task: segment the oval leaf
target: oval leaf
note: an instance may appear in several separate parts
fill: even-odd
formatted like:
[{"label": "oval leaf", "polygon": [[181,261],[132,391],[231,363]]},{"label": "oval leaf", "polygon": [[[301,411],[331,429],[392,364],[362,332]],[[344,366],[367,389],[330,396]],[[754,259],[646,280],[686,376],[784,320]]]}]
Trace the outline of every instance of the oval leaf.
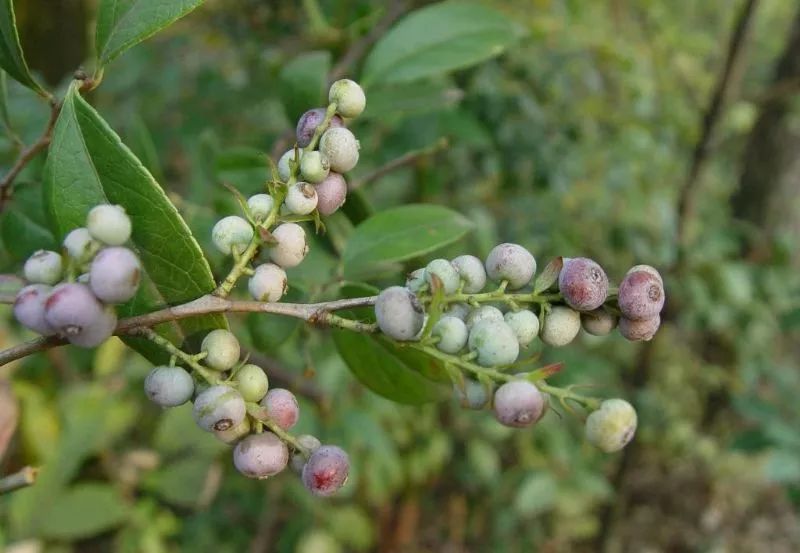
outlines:
[{"label": "oval leaf", "polygon": [[99,66],[105,65],[129,48],[148,38],[160,30],[184,16],[202,4],[205,0],[101,0],[98,12],[95,42]]},{"label": "oval leaf", "polygon": [[472,228],[472,223],[460,214],[442,206],[422,204],[411,204],[383,211],[361,223],[354,231],[345,248],[343,255],[344,271],[347,279],[376,273],[388,264],[413,258],[429,253],[460,239]]},{"label": "oval leaf", "polygon": [[400,356],[396,355],[396,349],[392,344],[371,336],[344,330],[333,330],[333,338],[339,354],[359,381],[374,392],[395,402],[414,405],[440,400],[446,397],[445,390],[424,376],[420,371],[430,372],[429,367],[416,364],[412,359],[422,364],[435,364],[436,360],[423,355],[419,357]]},{"label": "oval leaf", "polygon": [[0,221],[0,230],[6,250],[16,261],[21,262],[28,258],[35,250],[44,249],[59,251],[59,247],[48,225],[42,198],[42,187],[33,183],[25,183],[19,185],[14,195],[14,201],[3,215]]},{"label": "oval leaf", "polygon": [[110,485],[100,484],[79,484],[54,498],[47,512],[48,516],[43,517],[40,533],[42,537],[54,539],[71,540],[87,538],[108,530],[123,523],[127,517],[129,509],[122,495]]},{"label": "oval leaf", "polygon": [[[125,208],[133,223],[132,242],[142,262],[144,270],[143,284],[134,300],[118,308],[119,316],[129,316],[149,312],[162,307],[186,302],[210,292],[215,285],[211,270],[200,248],[183,219],[152,176],[93,108],[84,101],[73,85],[67,94],[55,129],[45,170],[45,204],[57,236],[62,237],[71,230],[84,225],[87,211],[99,203],[117,203]],[[158,330],[172,340],[181,342],[192,333],[226,326],[225,318],[220,315],[208,315],[161,326]],[[150,358],[162,358],[161,352],[141,340],[126,340],[136,349]]]},{"label": "oval leaf", "polygon": [[47,94],[31,75],[23,54],[19,39],[14,12],[13,0],[0,0],[0,66],[10,75],[22,84],[42,95]]},{"label": "oval leaf", "polygon": [[519,39],[522,34],[521,28],[502,14],[486,6],[458,0],[436,4],[411,13],[395,25],[376,45],[366,60],[363,79],[364,85],[410,81],[467,67],[499,54]]},{"label": "oval leaf", "polygon": [[327,104],[326,76],[330,70],[331,62],[331,54],[326,51],[319,51],[301,54],[290,61],[282,68],[279,77],[279,94],[291,121],[296,121],[307,109]]}]

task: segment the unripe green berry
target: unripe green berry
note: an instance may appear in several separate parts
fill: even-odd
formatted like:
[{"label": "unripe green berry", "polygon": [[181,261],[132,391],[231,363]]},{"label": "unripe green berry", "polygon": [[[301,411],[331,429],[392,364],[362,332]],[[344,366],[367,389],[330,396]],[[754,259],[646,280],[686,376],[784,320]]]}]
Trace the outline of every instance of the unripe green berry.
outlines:
[{"label": "unripe green berry", "polygon": [[338,173],[330,172],[326,178],[316,186],[318,199],[317,210],[321,215],[326,216],[333,214],[345,203],[347,195],[347,184],[343,176]]},{"label": "unripe green berry", "polygon": [[620,399],[610,399],[602,402],[600,408],[591,413],[587,419],[585,429],[586,440],[606,453],[618,451],[630,442],[634,435],[637,427],[637,417],[635,409],[627,401]]},{"label": "unripe green berry", "polygon": [[318,448],[311,455],[302,472],[302,481],[306,488],[313,494],[317,496],[326,497],[335,493],[346,483],[349,472],[349,458],[346,452],[337,446],[326,445]]},{"label": "unripe green berry", "polygon": [[424,326],[424,312],[422,307],[414,294],[404,287],[394,286],[384,290],[379,294],[375,304],[375,313],[378,325],[382,332],[388,336],[397,340],[406,341],[413,340]]},{"label": "unripe green berry", "polygon": [[340,79],[332,84],[329,91],[329,102],[337,104],[336,112],[345,117],[351,118],[359,116],[365,108],[366,104],[366,98],[363,89],[356,82],[349,79]]},{"label": "unripe green berry", "polygon": [[308,247],[305,232],[301,226],[295,223],[283,223],[274,229],[272,234],[277,243],[271,245],[269,255],[273,262],[283,268],[289,268],[297,266],[301,263],[308,251]]},{"label": "unripe green berry", "polygon": [[318,202],[317,192],[314,186],[306,182],[297,182],[289,188],[285,200],[285,205],[290,214],[301,215],[307,215],[315,210]]},{"label": "unripe green berry", "polygon": [[602,306],[606,299],[608,292],[608,278],[601,266],[591,259],[579,257],[580,258],[564,258],[563,267],[559,275],[559,289],[566,303],[571,307],[579,311],[590,311]]},{"label": "unripe green berry", "polygon": [[504,280],[508,281],[508,290],[514,290],[519,289],[527,285],[531,280],[536,270],[536,260],[528,250],[517,244],[504,243],[493,248],[487,257],[485,265],[487,274],[492,280],[499,282]]},{"label": "unripe green berry", "polygon": [[50,286],[39,284],[31,284],[21,289],[16,296],[13,310],[15,317],[19,323],[31,330],[45,336],[53,335],[57,331],[45,320],[45,303],[52,290]]},{"label": "unripe green berry", "polygon": [[471,311],[466,318],[466,322],[467,328],[471,330],[475,325],[483,321],[489,321],[504,322],[504,315],[498,308],[489,305],[485,305]]},{"label": "unripe green berry", "polygon": [[288,430],[292,428],[297,422],[300,414],[299,407],[296,397],[291,391],[280,388],[275,388],[268,391],[259,404],[266,409],[270,419],[283,429]]},{"label": "unripe green berry", "polygon": [[201,349],[206,355],[203,361],[209,368],[219,371],[225,371],[230,369],[238,362],[240,355],[240,344],[234,334],[227,330],[223,329],[217,329],[208,333],[202,342]]},{"label": "unripe green berry", "polygon": [[237,216],[226,216],[215,224],[212,230],[212,240],[219,251],[226,255],[230,255],[235,250],[241,253],[247,248],[254,236],[254,231],[250,223],[241,217]]},{"label": "unripe green berry", "polygon": [[92,291],[101,301],[111,304],[117,304],[127,302],[136,294],[141,278],[141,266],[138,258],[130,249],[123,247],[109,247],[100,251],[92,261],[89,274],[89,285]]},{"label": "unripe green berry", "polygon": [[251,478],[264,479],[279,473],[288,465],[289,455],[288,446],[274,434],[270,432],[250,435],[240,441],[234,449],[233,456],[235,468],[243,475]]},{"label": "unripe green berry", "polygon": [[406,282],[406,287],[411,291],[415,293],[421,290],[426,283],[425,276],[425,268],[413,270],[407,277]]},{"label": "unripe green berry", "polygon": [[248,208],[253,219],[258,222],[262,222],[265,221],[271,212],[274,206],[274,199],[268,194],[260,193],[262,194],[256,194],[250,197],[247,202]]},{"label": "unripe green berry", "polygon": [[245,417],[239,424],[225,430],[214,430],[213,432],[216,438],[229,445],[234,445],[250,433],[251,429],[250,418]]},{"label": "unripe green berry", "polygon": [[490,396],[485,386],[478,382],[473,380],[467,379],[462,390],[459,386],[455,386],[456,395],[461,406],[468,409],[479,410],[486,407],[490,400]]},{"label": "unripe green berry", "polygon": [[617,317],[603,308],[600,308],[592,311],[581,313],[581,324],[584,330],[588,333],[595,336],[607,336],[616,327],[618,321]]},{"label": "unripe green berry", "polygon": [[106,204],[101,204],[91,209],[87,216],[87,228],[92,237],[105,244],[111,246],[120,246],[126,242],[130,237],[132,228],[130,219],[122,206]]},{"label": "unripe green berry", "polygon": [[468,317],[472,310],[468,304],[461,302],[451,304],[447,310],[442,314],[445,316],[449,316],[454,317],[466,322]]},{"label": "unripe green berry", "polygon": [[81,227],[73,230],[67,234],[63,242],[64,248],[69,256],[79,264],[84,263],[98,246],[98,244],[92,237],[87,228]]},{"label": "unripe green berry", "polygon": [[468,336],[468,331],[464,322],[460,319],[454,317],[444,316],[433,326],[432,335],[440,338],[436,345],[438,349],[446,353],[454,354],[463,349],[467,342]]},{"label": "unripe green berry", "polygon": [[358,162],[360,145],[351,131],[345,128],[329,128],[322,136],[320,142],[319,150],[329,161],[331,170],[340,173],[344,173],[354,168]]},{"label": "unripe green berry", "polygon": [[238,391],[246,402],[260,402],[268,392],[268,378],[265,372],[260,366],[252,364],[246,364],[236,371],[235,377]]},{"label": "unripe green berry", "polygon": [[[320,440],[312,435],[305,434],[297,437],[297,440],[302,447],[311,454],[321,446]],[[306,459],[301,453],[294,453],[291,457],[291,463],[293,470],[299,474],[302,474],[302,470],[306,463]]]},{"label": "unripe green berry", "polygon": [[61,255],[55,252],[46,250],[38,250],[30,257],[26,261],[23,269],[25,278],[31,283],[51,285],[58,283],[61,279],[63,268],[63,263]]},{"label": "unripe green berry", "polygon": [[519,344],[513,330],[504,321],[484,320],[474,325],[470,331],[468,340],[469,350],[478,352],[477,363],[486,367],[509,365],[516,361],[519,353]]},{"label": "unripe green berry", "polygon": [[452,260],[452,264],[455,268],[464,284],[463,291],[469,294],[478,293],[482,291],[486,284],[487,278],[486,271],[482,262],[477,257],[470,255],[462,255]]},{"label": "unripe green berry", "polygon": [[665,301],[665,295],[662,281],[660,275],[654,274],[647,269],[627,273],[620,285],[618,295],[618,304],[623,317],[633,320],[642,320],[651,319],[660,313]]},{"label": "unripe green berry", "polygon": [[531,310],[520,310],[515,312],[509,312],[505,314],[504,319],[514,332],[520,345],[524,347],[528,346],[538,335],[540,326],[538,318]]},{"label": "unripe green berry", "polygon": [[560,347],[568,344],[574,340],[578,333],[581,327],[580,314],[569,307],[561,306],[554,306],[545,317],[540,333],[540,338],[545,344],[556,347]]},{"label": "unripe green berry", "polygon": [[431,289],[434,289],[433,280],[433,276],[438,277],[444,293],[449,294],[456,292],[460,283],[460,279],[459,274],[455,267],[447,260],[443,259],[434,259],[425,267],[425,279]]},{"label": "unripe green berry", "polygon": [[208,431],[223,431],[238,426],[246,416],[246,408],[244,400],[236,390],[226,385],[214,385],[198,394],[194,401],[193,414],[195,420],[200,427]]},{"label": "unripe green berry", "polygon": [[659,314],[649,319],[641,320],[633,320],[623,317],[619,320],[619,331],[622,336],[631,341],[649,341],[654,337],[660,326],[661,319]]},{"label": "unripe green berry", "polygon": [[544,396],[533,383],[523,380],[514,380],[505,383],[496,390],[494,397],[494,410],[495,416],[500,423],[512,427],[524,427],[532,425],[542,417],[545,411],[546,403]]},{"label": "unripe green berry", "polygon": [[254,300],[265,302],[278,302],[286,292],[288,287],[288,281],[286,273],[281,267],[271,263],[265,263],[257,267],[248,282],[248,289]]},{"label": "unripe green berry", "polygon": [[294,148],[285,152],[279,159],[277,167],[279,177],[283,182],[287,182],[293,173],[292,166],[299,166],[302,159],[303,153],[302,149],[295,150]]},{"label": "unripe green berry", "polygon": [[318,151],[312,151],[304,154],[301,159],[300,168],[301,174],[304,180],[315,184],[320,183],[328,176],[330,169],[330,164],[327,158]]},{"label": "unripe green berry", "polygon": [[147,376],[144,383],[145,392],[149,399],[158,405],[164,407],[173,407],[181,405],[191,399],[194,392],[194,382],[190,374],[181,367],[173,366],[156,366]]}]

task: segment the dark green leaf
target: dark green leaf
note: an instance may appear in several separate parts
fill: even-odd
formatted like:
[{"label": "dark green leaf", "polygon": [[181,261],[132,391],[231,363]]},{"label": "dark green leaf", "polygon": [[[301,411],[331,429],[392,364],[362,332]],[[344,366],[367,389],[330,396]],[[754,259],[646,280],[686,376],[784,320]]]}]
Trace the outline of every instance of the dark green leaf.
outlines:
[{"label": "dark green leaf", "polygon": [[104,484],[83,484],[77,485],[55,497],[47,512],[49,516],[43,517],[39,535],[46,538],[71,540],[90,537],[119,525],[126,519],[129,509],[121,494],[112,486]]},{"label": "dark green leaf", "polygon": [[425,365],[435,361],[426,357],[397,356],[397,350],[387,342],[375,337],[344,330],[333,330],[333,337],[339,354],[359,381],[375,393],[397,402],[407,404],[421,404],[445,398],[444,390],[422,375],[428,370]]},{"label": "dark green leaf", "polygon": [[364,114],[365,118],[383,119],[397,115],[405,115],[442,110],[453,106],[460,101],[464,93],[451,82],[438,80],[382,85],[376,86],[369,89],[368,108]]},{"label": "dark green leaf", "polygon": [[144,483],[147,488],[169,503],[183,507],[190,507],[195,506],[204,489],[212,463],[212,459],[200,457],[186,457],[169,464],[155,472],[148,475]]},{"label": "dark green leaf", "polygon": [[296,121],[306,110],[327,104],[326,89],[326,77],[330,69],[331,61],[331,54],[326,51],[303,53],[293,59],[282,68],[279,78],[279,93],[291,121]]},{"label": "dark green leaf", "polygon": [[44,209],[42,195],[42,187],[34,183],[19,183],[14,194],[14,199],[0,222],[0,229],[6,249],[13,259],[21,262],[38,249],[46,249],[59,251],[59,247],[49,227]]},{"label": "dark green leaf", "polygon": [[184,16],[202,4],[205,0],[101,0],[98,11],[95,41],[96,52],[100,66],[105,65],[129,48],[148,38],[160,30]]},{"label": "dark green leaf", "polygon": [[363,81],[365,85],[410,81],[467,67],[499,54],[519,39],[522,34],[521,28],[502,14],[484,5],[459,0],[436,4],[411,13],[394,26],[375,46],[365,62]]},{"label": "dark green leaf", "polygon": [[471,222],[460,214],[442,206],[422,204],[412,204],[383,211],[366,220],[356,228],[343,253],[345,276],[349,278],[372,274],[391,263],[406,260],[429,253],[460,239],[472,228]]},{"label": "dark green leaf", "polygon": [[26,63],[17,32],[13,0],[0,0],[0,67],[15,79],[24,85],[41,94],[45,94],[44,90],[33,78]]},{"label": "dark green leaf", "polygon": [[[261,352],[272,352],[291,337],[300,325],[300,319],[283,316],[258,313],[252,313],[247,316],[247,326],[256,349]],[[296,286],[291,286],[288,292],[282,301],[287,302],[301,302],[306,300],[307,294]]]},{"label": "dark green leaf", "polygon": [[[129,316],[152,311],[165,306],[188,302],[214,289],[214,281],[206,259],[186,224],[158,184],[96,111],[83,100],[74,85],[68,93],[56,126],[45,171],[45,204],[58,237],[63,237],[69,230],[83,225],[88,211],[95,205],[108,202],[123,205],[133,222],[132,243],[142,262],[144,269],[143,284],[134,299],[118,309],[120,316]],[[159,330],[173,340],[182,341],[191,334],[225,326],[225,319],[220,314],[189,319],[169,325],[162,325]],[[129,340],[132,346],[153,360],[160,359],[161,353],[141,340]]]}]

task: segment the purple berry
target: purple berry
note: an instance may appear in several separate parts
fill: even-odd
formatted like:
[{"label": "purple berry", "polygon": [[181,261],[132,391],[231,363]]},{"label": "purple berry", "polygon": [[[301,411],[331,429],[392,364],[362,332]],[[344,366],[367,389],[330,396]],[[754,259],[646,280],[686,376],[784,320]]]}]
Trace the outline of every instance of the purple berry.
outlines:
[{"label": "purple berry", "polygon": [[570,258],[564,260],[564,264],[559,276],[559,288],[567,304],[578,311],[590,311],[599,307],[605,302],[608,292],[608,278],[599,264],[589,258]]},{"label": "purple berry", "polygon": [[52,290],[50,286],[39,284],[33,284],[25,287],[20,290],[16,297],[13,310],[17,321],[25,327],[38,333],[47,336],[55,334],[56,330],[51,327],[45,320],[45,302]]},{"label": "purple berry", "polygon": [[98,339],[103,334],[98,332],[106,326],[108,317],[101,302],[95,297],[86,285],[75,283],[66,283],[55,287],[45,302],[44,306],[46,323],[58,333],[64,336],[71,342],[76,339],[82,342],[81,336]]},{"label": "purple berry", "polygon": [[[315,108],[305,112],[299,119],[296,128],[296,133],[297,143],[299,147],[303,148],[309,145],[316,129],[325,118],[326,108]],[[344,127],[344,122],[340,116],[334,115],[329,124],[329,128]]]},{"label": "purple berry", "polygon": [[267,392],[266,396],[261,400],[260,405],[266,409],[269,417],[279,426],[285,430],[292,428],[297,422],[299,418],[299,406],[296,398],[294,394],[288,390],[280,388],[275,388]]},{"label": "purple berry", "polygon": [[117,324],[117,316],[113,306],[105,306],[99,318],[81,332],[67,337],[71,344],[86,348],[96,347],[112,336]]},{"label": "purple berry", "polygon": [[250,478],[264,479],[279,473],[285,468],[289,460],[289,452],[287,446],[275,434],[268,432],[250,435],[240,441],[234,449],[233,456],[235,468],[242,474]]},{"label": "purple berry", "polygon": [[619,320],[619,331],[622,336],[631,341],[650,341],[655,335],[660,326],[661,318],[657,315],[649,319],[641,320],[631,320],[624,317]]},{"label": "purple berry", "polygon": [[650,271],[638,270],[627,274],[620,285],[618,296],[618,304],[623,317],[633,320],[642,320],[651,319],[660,313],[664,305],[665,297],[663,285],[660,279]]},{"label": "purple berry", "polygon": [[497,389],[494,396],[494,408],[495,416],[501,424],[512,427],[524,427],[532,425],[542,417],[545,411],[546,403],[544,396],[535,385],[530,382],[522,380],[514,380],[504,384]]},{"label": "purple berry", "polygon": [[112,304],[123,303],[129,300],[136,294],[141,278],[141,266],[138,258],[130,249],[122,247],[109,247],[100,251],[92,262],[89,274],[89,285],[92,291],[101,301]]},{"label": "purple berry", "polygon": [[336,212],[345,202],[347,194],[347,184],[343,176],[338,173],[331,172],[323,181],[316,185],[316,189],[318,198],[317,210],[322,215],[327,216]]},{"label": "purple berry", "polygon": [[346,483],[349,472],[349,458],[346,452],[337,446],[326,445],[320,447],[313,452],[303,468],[302,479],[305,486],[311,493],[317,496],[326,497],[334,494]]}]

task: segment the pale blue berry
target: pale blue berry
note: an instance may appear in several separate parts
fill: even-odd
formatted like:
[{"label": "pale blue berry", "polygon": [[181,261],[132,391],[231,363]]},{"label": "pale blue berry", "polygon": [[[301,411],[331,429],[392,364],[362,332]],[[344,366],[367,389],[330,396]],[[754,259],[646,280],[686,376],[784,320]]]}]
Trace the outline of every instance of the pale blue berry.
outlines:
[{"label": "pale blue berry", "polygon": [[506,313],[504,317],[505,322],[511,327],[517,337],[520,346],[525,347],[529,345],[538,335],[540,326],[538,318],[531,310],[520,310],[519,311]]},{"label": "pale blue berry", "polygon": [[466,319],[466,324],[469,330],[471,329],[477,324],[483,321],[493,321],[500,322],[504,321],[504,314],[496,307],[488,305],[484,305],[471,311]]},{"label": "pale blue berry", "polygon": [[514,427],[524,427],[532,425],[542,417],[545,411],[546,403],[544,396],[533,383],[523,380],[514,380],[505,383],[496,390],[494,397],[494,411],[496,419],[504,425]]},{"label": "pale blue berry", "polygon": [[281,267],[271,263],[266,263],[258,266],[248,281],[248,289],[254,300],[265,302],[278,302],[286,292],[288,287],[288,281],[286,273]]},{"label": "pale blue berry", "polygon": [[279,159],[277,166],[279,177],[283,182],[287,182],[293,174],[293,167],[298,167],[302,159],[303,153],[302,149],[295,150],[294,148],[285,152]]},{"label": "pale blue berry", "polygon": [[382,332],[388,336],[397,340],[406,341],[414,339],[422,328],[424,323],[424,313],[422,307],[414,294],[404,287],[394,286],[384,290],[379,294],[375,304],[375,313],[378,325]]},{"label": "pale blue berry", "polygon": [[406,287],[413,292],[419,292],[426,283],[425,278],[425,269],[421,268],[413,271],[409,274],[406,280]]},{"label": "pale blue berry", "polygon": [[531,280],[536,270],[536,261],[532,254],[525,248],[516,244],[504,243],[493,248],[487,257],[485,265],[488,277],[497,282],[508,281],[508,290],[514,290],[519,289],[527,285]]},{"label": "pale blue berry", "polygon": [[306,239],[306,234],[302,227],[295,223],[284,223],[276,227],[272,233],[276,243],[271,245],[269,253],[271,260],[280,267],[289,268],[299,265],[305,257],[309,249]]},{"label": "pale blue berry", "polygon": [[210,387],[198,394],[194,401],[193,414],[195,420],[200,427],[208,431],[223,431],[239,425],[246,416],[246,407],[242,396],[232,387],[225,385],[216,385]]},{"label": "pale blue berry", "polygon": [[452,264],[455,268],[464,284],[463,291],[468,294],[479,293],[484,289],[487,279],[486,271],[482,262],[477,257],[470,255],[462,255],[452,260]]},{"label": "pale blue berry", "polygon": [[263,193],[259,194],[256,194],[250,197],[247,202],[248,208],[253,219],[258,222],[262,222],[267,219],[274,206],[274,199],[268,194]]},{"label": "pale blue berry", "polygon": [[464,322],[460,319],[448,316],[444,316],[433,326],[432,335],[440,338],[435,347],[446,353],[454,354],[463,349],[467,342],[468,336],[468,331]]},{"label": "pale blue berry", "polygon": [[513,331],[504,321],[484,320],[474,325],[470,331],[468,341],[469,349],[478,353],[477,363],[486,367],[509,365],[515,362],[519,354],[519,344]]},{"label": "pale blue berry", "polygon": [[240,253],[247,248],[254,236],[254,231],[249,222],[242,218],[237,216],[227,216],[216,223],[212,230],[212,241],[219,251],[228,256],[235,251]]},{"label": "pale blue berry", "polygon": [[162,407],[173,407],[181,405],[191,399],[194,392],[194,382],[190,374],[181,367],[173,366],[158,366],[153,368],[146,378],[144,384],[145,393],[151,401]]},{"label": "pale blue berry", "polygon": [[457,291],[460,281],[459,273],[456,269],[448,260],[442,259],[434,259],[425,267],[425,279],[429,286],[433,289],[434,276],[438,278],[445,294],[451,294]]},{"label": "pale blue berry", "polygon": [[355,167],[359,159],[359,150],[360,146],[352,132],[345,128],[329,128],[322,136],[320,141],[319,150],[329,161],[331,170],[340,173],[345,173]]}]

